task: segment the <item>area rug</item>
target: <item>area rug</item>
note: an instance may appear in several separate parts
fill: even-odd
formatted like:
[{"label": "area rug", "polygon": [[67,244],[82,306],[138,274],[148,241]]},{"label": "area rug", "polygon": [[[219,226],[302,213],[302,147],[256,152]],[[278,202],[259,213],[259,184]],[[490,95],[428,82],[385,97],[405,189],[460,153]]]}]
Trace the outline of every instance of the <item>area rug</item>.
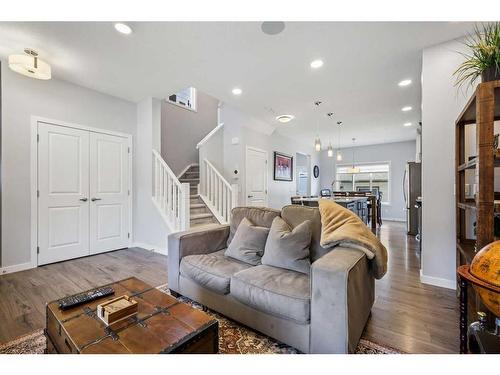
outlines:
[{"label": "area rug", "polygon": [[[219,323],[219,354],[300,354],[298,350],[250,329],[207,308],[185,297],[180,297],[179,300],[188,304],[195,308],[204,310],[208,314],[215,318]],[[43,354],[46,344],[45,338],[42,328],[29,334],[16,339],[0,346],[0,354]],[[402,352],[390,347],[378,344],[362,338],[360,341],[356,350],[356,354],[402,354]],[[158,287],[158,289],[166,293],[170,294],[167,285]]]}]

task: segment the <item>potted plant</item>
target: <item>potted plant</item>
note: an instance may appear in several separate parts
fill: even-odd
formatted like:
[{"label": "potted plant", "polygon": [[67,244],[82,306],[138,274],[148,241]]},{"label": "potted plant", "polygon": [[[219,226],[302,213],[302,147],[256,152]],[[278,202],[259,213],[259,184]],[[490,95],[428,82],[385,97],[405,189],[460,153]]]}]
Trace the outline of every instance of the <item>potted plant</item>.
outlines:
[{"label": "potted plant", "polygon": [[466,59],[458,68],[454,73],[456,77],[456,85],[461,86],[467,82],[472,86],[479,76],[483,82],[496,80],[500,80],[500,22],[492,23],[483,24],[480,26],[475,26],[474,32],[467,37],[464,43],[469,48],[469,52],[462,54]]}]

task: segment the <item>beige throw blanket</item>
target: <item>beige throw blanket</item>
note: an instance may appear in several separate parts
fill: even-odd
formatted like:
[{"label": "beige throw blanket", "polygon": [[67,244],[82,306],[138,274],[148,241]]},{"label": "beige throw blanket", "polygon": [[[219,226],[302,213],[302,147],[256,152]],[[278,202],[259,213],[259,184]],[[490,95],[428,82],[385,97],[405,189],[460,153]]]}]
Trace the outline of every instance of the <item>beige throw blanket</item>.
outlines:
[{"label": "beige throw blanket", "polygon": [[361,220],[359,217],[349,210],[329,199],[319,199],[319,206],[322,224],[321,241],[321,246],[327,248],[340,245],[344,247],[353,248],[363,251],[371,261],[375,279],[379,279],[383,277],[387,270],[387,250],[379,240]]}]

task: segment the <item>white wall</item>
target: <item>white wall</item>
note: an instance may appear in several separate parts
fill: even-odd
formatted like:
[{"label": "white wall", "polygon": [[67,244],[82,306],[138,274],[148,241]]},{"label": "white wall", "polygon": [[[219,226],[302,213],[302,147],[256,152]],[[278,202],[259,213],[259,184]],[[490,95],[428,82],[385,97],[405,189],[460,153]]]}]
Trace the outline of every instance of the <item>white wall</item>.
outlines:
[{"label": "white wall", "polygon": [[[294,156],[294,172],[296,167],[296,153],[299,152],[311,155],[311,165],[317,164],[318,156],[313,150],[313,145],[303,144],[274,132],[272,126],[243,113],[235,108],[225,105],[221,109],[221,120],[224,124],[224,173],[230,183],[237,183],[240,187],[240,204],[245,204],[245,154],[247,145],[262,149],[268,152],[268,206],[279,209],[284,206],[290,204],[290,197],[296,194],[296,178],[291,182],[273,181],[273,152],[277,151]],[[312,177],[311,184],[311,194],[318,194],[319,180]],[[235,137],[239,139],[238,145],[233,145],[231,140]],[[236,168],[240,173],[235,180],[233,172]]]},{"label": "white wall", "polygon": [[422,206],[423,222],[422,262],[421,279],[425,282],[455,289],[456,258],[455,197],[454,193],[455,173],[455,121],[461,110],[467,101],[467,97],[454,86],[453,72],[464,59],[458,52],[464,50],[464,45],[457,41],[452,41],[429,48],[423,50],[422,83],[422,183],[423,204]]},{"label": "white wall", "polygon": [[[384,144],[354,147],[355,153],[355,160],[357,163],[374,162],[390,162],[390,176],[391,180],[390,189],[390,204],[384,204],[382,208],[382,218],[388,220],[398,220],[405,221],[405,206],[403,194],[403,177],[406,163],[410,161],[415,161],[416,151],[416,141],[407,141]],[[331,188],[332,181],[335,179],[336,157],[329,158],[326,151],[321,151],[320,168],[321,188]],[[353,147],[342,149],[343,160],[337,163],[342,164],[347,164],[352,163],[353,151]]]},{"label": "white wall", "polygon": [[167,236],[169,231],[165,223],[153,203],[151,198],[152,194],[153,178],[152,167],[152,149],[160,152],[161,120],[161,103],[159,99],[150,98],[145,99],[137,104],[137,133],[136,140],[134,144],[134,171],[135,175],[134,196],[134,201],[133,240],[136,245],[148,249],[153,249],[165,254],[167,253]]},{"label": "white wall", "polygon": [[30,262],[30,117],[34,115],[99,128],[129,133],[136,137],[136,105],[132,103],[93,91],[82,87],[57,80],[41,81],[22,76],[11,71],[4,62],[2,66],[2,164],[2,182],[3,186],[2,203],[2,248],[1,261],[2,267],[14,266]]}]

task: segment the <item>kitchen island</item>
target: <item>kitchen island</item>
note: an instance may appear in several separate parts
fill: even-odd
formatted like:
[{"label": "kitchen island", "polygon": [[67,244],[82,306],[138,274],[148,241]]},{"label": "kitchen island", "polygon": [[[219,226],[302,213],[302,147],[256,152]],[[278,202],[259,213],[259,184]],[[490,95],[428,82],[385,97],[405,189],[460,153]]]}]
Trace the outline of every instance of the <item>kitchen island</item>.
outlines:
[{"label": "kitchen island", "polygon": [[[370,197],[352,196],[336,196],[332,197],[326,197],[320,199],[329,199],[350,210],[360,217],[362,221],[366,224],[368,224],[369,216],[368,204],[370,200]],[[305,197],[301,198],[296,198],[295,200],[303,205],[307,206],[316,207],[318,206],[319,197]],[[372,227],[376,226],[376,213],[373,211],[371,214]],[[371,207],[375,206],[372,203]]]}]

